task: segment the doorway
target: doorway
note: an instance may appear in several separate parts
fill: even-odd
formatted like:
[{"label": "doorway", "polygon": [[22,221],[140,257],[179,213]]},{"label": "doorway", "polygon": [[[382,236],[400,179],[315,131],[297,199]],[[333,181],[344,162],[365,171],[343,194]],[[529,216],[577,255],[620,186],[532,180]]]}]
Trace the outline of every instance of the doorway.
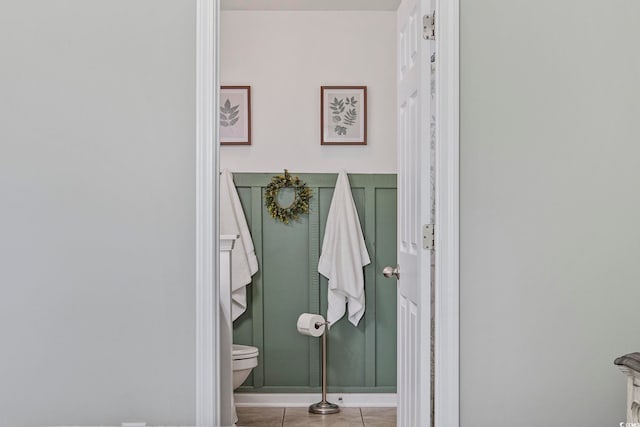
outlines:
[{"label": "doorway", "polygon": [[[276,172],[284,166],[285,168],[288,165],[286,155],[290,156],[288,160],[297,158],[295,157],[300,157],[301,151],[294,148],[289,153],[285,154],[284,158],[279,158],[277,163],[278,167],[273,166],[275,163],[270,164],[271,160],[263,155],[261,160],[265,160],[262,164],[264,169],[262,171],[258,168],[254,167],[254,172],[261,172],[265,173]],[[331,160],[337,161],[338,164],[343,160],[345,165],[352,165],[357,164],[353,160],[358,158],[358,151],[355,149],[360,147],[335,147],[336,149],[340,148],[340,151],[336,150],[333,151],[333,156],[326,156]],[[233,146],[233,152],[237,157],[246,159],[247,150],[251,150],[251,148],[243,147],[238,148]],[[317,87],[317,92],[319,92],[319,87],[324,83],[340,83],[345,80],[338,77],[335,77],[330,80],[320,80],[316,83]],[[292,83],[283,78],[280,81],[273,84],[276,87],[283,87],[282,91],[289,90],[286,85]],[[230,81],[220,80],[224,84],[231,83],[236,84],[247,83],[247,80],[241,81],[240,76],[236,77],[234,75],[234,81]],[[314,131],[313,144],[319,145],[318,126],[312,126],[309,127],[315,130]],[[254,127],[258,122],[257,113],[255,103],[252,109],[254,109],[253,113]],[[309,101],[313,108],[317,109],[319,108],[316,103],[307,99],[303,96],[303,102]],[[223,163],[226,151],[222,151],[220,155],[221,163]],[[326,57],[322,57],[322,55],[318,55],[317,61],[326,60]],[[310,46],[300,43],[299,47],[308,49]],[[340,12],[343,14],[347,14],[351,13],[356,14],[360,14],[363,12]],[[258,137],[258,132],[253,133],[254,141],[256,141]],[[236,52],[237,57],[241,58],[244,52]],[[395,44],[395,33],[393,34],[391,45]],[[319,121],[319,114],[314,114],[315,120]],[[318,159],[322,159],[322,155],[318,156],[309,156]],[[257,95],[254,89],[253,96],[254,101]],[[353,170],[353,166],[349,166],[344,169]],[[225,79],[224,70],[222,70],[222,79]],[[298,20],[300,24],[304,25],[304,21]],[[224,64],[224,56],[222,58],[222,64]],[[294,67],[295,67],[295,64],[287,64]],[[224,16],[222,26],[224,29]],[[252,23],[257,26],[259,22]],[[294,89],[299,89],[298,87],[294,86]],[[296,106],[296,103],[290,105]],[[226,150],[227,146],[222,148]],[[446,425],[455,425],[450,423]],[[352,82],[344,82],[348,84]],[[279,82],[281,86],[277,86]],[[286,130],[286,126],[282,127]],[[224,37],[221,41],[224,42]],[[337,168],[333,167],[334,171]],[[224,54],[224,47],[222,53]],[[290,168],[295,170],[293,167]],[[299,106],[295,108],[300,108]]]},{"label": "doorway", "polygon": [[[268,405],[307,406],[319,400],[321,356],[320,340],[300,335],[293,326],[301,312],[327,314],[327,279],[316,272],[338,171],[346,169],[371,263],[364,267],[365,314],[356,327],[345,316],[333,326],[328,336],[328,368],[329,400],[354,409],[353,418],[361,418],[358,407],[375,405],[395,406],[396,375],[396,283],[381,275],[382,268],[396,261],[396,117],[394,103],[396,95],[395,63],[388,60],[395,57],[395,11],[275,10],[223,10],[221,16],[220,60],[221,86],[251,86],[251,145],[221,145],[219,166],[232,172],[256,252],[259,268],[247,290],[249,303],[244,313],[234,321],[234,343],[256,347],[260,352],[258,363],[247,380],[236,392],[236,404],[251,407]],[[366,86],[368,98],[360,100],[366,107],[367,132],[366,145],[323,145],[321,139],[321,87],[336,86]],[[312,195],[308,213],[287,224],[270,218],[262,191],[275,175],[283,175],[285,169],[306,183]],[[235,105],[233,95],[223,88],[220,101],[222,110],[228,99],[230,108]],[[290,409],[284,417],[290,419],[294,414]],[[365,108],[356,111],[364,119]],[[241,421],[244,409],[238,410]],[[343,415],[353,411],[345,408]]]}]

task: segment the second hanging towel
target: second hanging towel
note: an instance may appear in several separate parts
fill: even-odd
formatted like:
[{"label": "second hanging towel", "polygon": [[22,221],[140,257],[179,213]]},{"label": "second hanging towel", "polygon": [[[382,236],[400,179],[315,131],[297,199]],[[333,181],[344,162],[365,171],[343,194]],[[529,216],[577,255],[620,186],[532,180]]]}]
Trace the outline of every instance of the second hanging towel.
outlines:
[{"label": "second hanging towel", "polygon": [[356,327],[365,312],[365,300],[363,267],[371,262],[369,257],[355,204],[352,195],[348,177],[346,171],[341,171],[338,176],[327,220],[321,254],[318,267],[318,271],[328,279],[328,298],[327,319],[331,325],[343,317],[346,311],[346,306],[348,303],[348,319]]}]

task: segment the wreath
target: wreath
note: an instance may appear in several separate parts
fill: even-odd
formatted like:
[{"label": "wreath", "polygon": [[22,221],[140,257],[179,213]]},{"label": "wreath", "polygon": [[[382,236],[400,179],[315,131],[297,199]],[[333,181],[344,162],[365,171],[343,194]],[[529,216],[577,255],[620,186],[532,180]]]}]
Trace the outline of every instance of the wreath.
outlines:
[{"label": "wreath", "polygon": [[[271,182],[267,185],[265,193],[265,204],[272,218],[287,224],[292,220],[297,220],[300,214],[304,214],[309,212],[309,201],[311,197],[312,191],[306,184],[297,177],[292,177],[285,168],[284,175],[277,175],[271,178]],[[287,207],[283,207],[278,204],[277,199],[278,194],[281,188],[293,188],[295,191],[293,202]]]}]

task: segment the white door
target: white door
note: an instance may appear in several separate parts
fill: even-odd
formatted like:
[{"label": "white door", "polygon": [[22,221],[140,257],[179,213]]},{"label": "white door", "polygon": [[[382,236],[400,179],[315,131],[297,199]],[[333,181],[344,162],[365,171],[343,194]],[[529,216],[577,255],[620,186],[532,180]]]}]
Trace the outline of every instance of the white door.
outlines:
[{"label": "white door", "polygon": [[403,0],[398,10],[398,195],[398,354],[398,427],[427,427],[431,425],[431,277],[431,250],[423,247],[423,226],[431,223],[432,202],[431,159],[430,125],[432,112],[431,97],[431,57],[435,44],[423,37],[423,17],[432,11],[431,0]]}]

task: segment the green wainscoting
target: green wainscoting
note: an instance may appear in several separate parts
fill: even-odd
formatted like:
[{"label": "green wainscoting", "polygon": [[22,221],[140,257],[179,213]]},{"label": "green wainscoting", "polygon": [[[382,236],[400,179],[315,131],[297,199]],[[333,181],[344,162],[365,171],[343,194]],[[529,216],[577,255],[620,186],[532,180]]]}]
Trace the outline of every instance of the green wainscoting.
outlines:
[{"label": "green wainscoting", "polygon": [[[253,173],[234,173],[234,179],[252,234],[260,268],[248,290],[248,309],[234,324],[234,343],[257,346],[260,350],[259,365],[238,392],[316,393],[320,390],[320,340],[300,335],[295,328],[299,313],[308,312],[326,314],[327,280],[316,271],[326,222],[337,174],[294,174],[300,177],[313,191],[309,214],[288,225],[273,220],[264,206],[263,193],[273,174]],[[366,311],[357,328],[344,317],[330,329],[328,347],[328,380],[330,392],[396,392],[396,280],[383,278],[381,271],[385,265],[396,265],[396,174],[350,174],[349,179],[372,263],[365,268]]]}]

